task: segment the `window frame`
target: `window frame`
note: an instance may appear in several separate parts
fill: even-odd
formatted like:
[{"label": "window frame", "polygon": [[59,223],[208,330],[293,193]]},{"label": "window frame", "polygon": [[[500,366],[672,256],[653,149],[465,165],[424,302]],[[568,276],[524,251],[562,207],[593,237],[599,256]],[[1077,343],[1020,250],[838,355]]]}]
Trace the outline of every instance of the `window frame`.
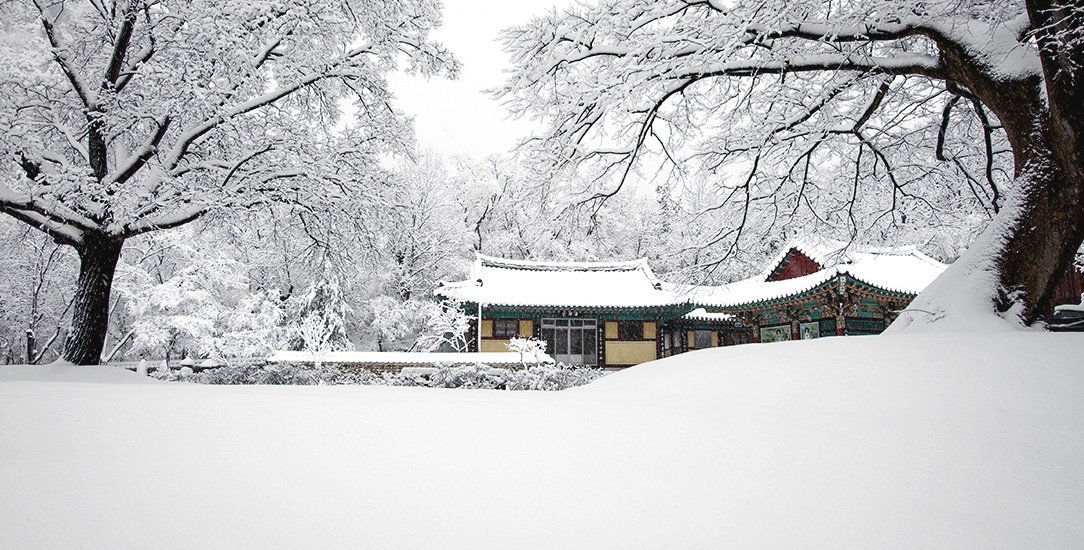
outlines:
[{"label": "window frame", "polygon": [[[572,318],[541,318],[540,323],[540,332],[543,340],[547,342],[546,353],[559,362],[565,362],[590,366],[598,366],[602,357],[598,338],[600,334],[600,323],[595,319],[584,318],[580,319]],[[579,353],[572,353],[574,342],[578,342]],[[558,349],[558,339],[564,345],[563,351]],[[580,362],[574,362],[573,357],[584,359]],[[572,332],[577,333],[574,338]],[[584,353],[588,350],[592,353]]]},{"label": "window frame", "polygon": [[[694,344],[692,347],[696,349],[706,349],[712,347],[711,342],[711,335],[713,331],[702,329],[693,329],[694,337]],[[701,346],[701,337],[706,338],[706,345]]]},{"label": "window frame", "polygon": [[[622,321],[618,321],[618,340],[625,341],[641,341],[645,340],[644,335],[644,322],[642,321],[620,320]],[[631,338],[627,333],[630,329],[627,327],[635,327],[634,334]]]},{"label": "window frame", "polygon": [[[519,319],[493,319],[493,338],[496,339],[506,340],[520,336],[519,331]],[[512,326],[512,330],[509,335],[507,328]],[[497,328],[502,326],[502,331]]]}]

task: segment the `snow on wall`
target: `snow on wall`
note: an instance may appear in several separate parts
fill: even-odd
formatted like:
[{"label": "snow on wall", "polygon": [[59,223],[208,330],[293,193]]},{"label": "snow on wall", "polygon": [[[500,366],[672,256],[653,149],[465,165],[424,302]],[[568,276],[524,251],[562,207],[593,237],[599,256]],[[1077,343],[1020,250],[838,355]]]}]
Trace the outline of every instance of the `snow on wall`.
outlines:
[{"label": "snow on wall", "polygon": [[[320,362],[329,364],[336,363],[395,365],[407,365],[422,364],[426,365],[449,364],[470,364],[481,363],[493,365],[520,364],[525,360],[529,363],[535,363],[535,356],[513,352],[496,352],[478,353],[451,352],[445,353],[433,352],[324,352],[319,354]],[[311,362],[315,359],[312,353],[305,351],[278,351],[268,358],[268,362],[289,362],[300,363]],[[554,363],[553,358],[542,352],[538,357],[537,362],[544,363]]]}]

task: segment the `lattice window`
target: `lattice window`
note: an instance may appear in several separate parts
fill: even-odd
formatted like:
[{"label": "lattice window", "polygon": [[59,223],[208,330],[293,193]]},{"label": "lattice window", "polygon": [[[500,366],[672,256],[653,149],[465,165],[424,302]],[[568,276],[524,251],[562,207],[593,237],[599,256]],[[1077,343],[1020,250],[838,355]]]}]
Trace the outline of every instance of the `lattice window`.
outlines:
[{"label": "lattice window", "polygon": [[494,338],[499,339],[510,339],[519,336],[519,324],[518,320],[497,319],[499,320],[494,320],[493,329]]},{"label": "lattice window", "polygon": [[639,321],[621,321],[618,325],[618,338],[621,340],[643,340],[643,323]]}]

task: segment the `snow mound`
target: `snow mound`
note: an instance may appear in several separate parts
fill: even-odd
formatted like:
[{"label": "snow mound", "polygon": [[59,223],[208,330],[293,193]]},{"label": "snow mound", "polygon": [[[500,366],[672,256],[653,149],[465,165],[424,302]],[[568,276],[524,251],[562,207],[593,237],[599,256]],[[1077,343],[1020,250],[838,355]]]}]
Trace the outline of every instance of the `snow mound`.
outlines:
[{"label": "snow mound", "polygon": [[0,382],[16,382],[25,381],[98,383],[123,384],[157,384],[161,382],[122,368],[107,365],[99,366],[76,366],[69,363],[58,362],[46,365],[6,365],[0,366]]},{"label": "snow mound", "polygon": [[454,391],[374,386],[239,387],[233,386],[0,383],[0,495],[0,548],[400,548],[409,549],[660,548],[856,549],[970,548],[1079,548],[1084,533],[1084,387],[1084,333],[957,333],[835,338],[703,350],[645,364],[563,392]]}]

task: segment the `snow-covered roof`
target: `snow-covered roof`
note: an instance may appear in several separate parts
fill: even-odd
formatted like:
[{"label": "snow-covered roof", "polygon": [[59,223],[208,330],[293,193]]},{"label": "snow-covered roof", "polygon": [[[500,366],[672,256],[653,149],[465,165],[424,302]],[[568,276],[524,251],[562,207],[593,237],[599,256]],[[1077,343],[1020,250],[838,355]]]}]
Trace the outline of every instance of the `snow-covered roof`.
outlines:
[{"label": "snow-covered roof", "polygon": [[615,307],[622,308],[668,306],[685,302],[663,286],[654,275],[645,259],[620,262],[544,262],[501,259],[478,254],[469,280],[443,284],[434,292],[438,295],[462,301],[490,305],[584,307]]},{"label": "snow-covered roof", "polygon": [[[714,306],[730,306],[775,299],[802,293],[820,285],[843,273],[868,284],[890,291],[918,294],[948,267],[919,251],[914,247],[878,248],[862,248],[844,243],[825,240],[806,240],[793,243],[785,248],[765,272],[751,278],[716,287],[700,287],[692,290],[691,301]],[[792,249],[796,249],[821,265],[823,269],[813,274],[780,281],[766,281]]]},{"label": "snow-covered roof", "polygon": [[[752,278],[716,287],[692,287],[660,283],[644,259],[621,262],[543,262],[500,259],[478,254],[469,280],[443,284],[435,291],[437,295],[462,301],[490,305],[579,307],[656,307],[693,303],[714,306],[732,306],[796,295],[818,286],[843,273],[855,279],[888,291],[917,294],[948,267],[918,251],[916,247],[869,248],[827,239],[808,238],[790,243],[763,272]],[[823,268],[814,274],[778,281],[766,281],[792,250],[799,250]]]},{"label": "snow-covered roof", "polygon": [[[517,352],[447,352],[351,352],[324,352],[319,354],[320,362],[325,363],[372,364],[385,365],[404,365],[471,364],[480,363],[490,365],[519,365],[524,360],[529,363],[536,363],[534,354],[525,354],[521,361],[521,354]],[[314,361],[313,353],[305,351],[278,351],[268,358],[269,362],[281,363],[290,362],[304,363]],[[548,354],[540,353],[537,362],[546,363],[555,362]]]},{"label": "snow-covered roof", "polygon": [[684,316],[685,320],[699,321],[722,322],[731,321],[737,318],[733,315],[728,313],[710,313],[706,311],[706,309],[701,307],[695,309]]}]

